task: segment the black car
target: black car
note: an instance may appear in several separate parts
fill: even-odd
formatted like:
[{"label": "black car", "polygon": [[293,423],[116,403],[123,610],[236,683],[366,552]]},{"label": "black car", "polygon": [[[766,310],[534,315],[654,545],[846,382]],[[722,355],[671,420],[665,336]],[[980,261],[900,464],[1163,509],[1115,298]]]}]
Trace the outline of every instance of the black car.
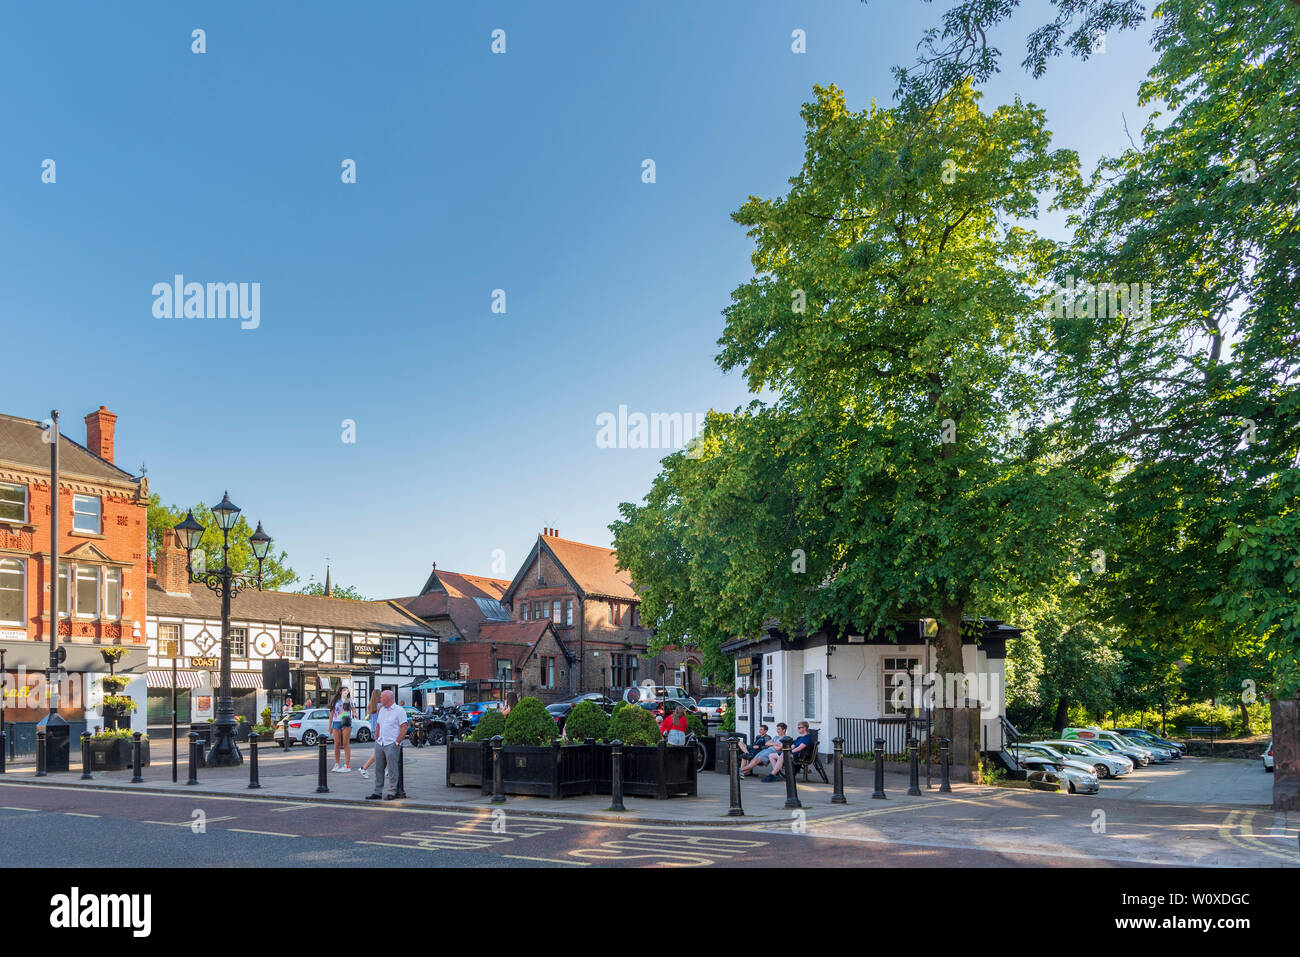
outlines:
[{"label": "black car", "polygon": [[592,692],[559,702],[556,702],[546,706],[546,710],[554,717],[560,730],[562,731],[568,715],[576,705],[583,701],[592,701],[601,706],[607,714],[611,714],[617,703],[599,692]]}]

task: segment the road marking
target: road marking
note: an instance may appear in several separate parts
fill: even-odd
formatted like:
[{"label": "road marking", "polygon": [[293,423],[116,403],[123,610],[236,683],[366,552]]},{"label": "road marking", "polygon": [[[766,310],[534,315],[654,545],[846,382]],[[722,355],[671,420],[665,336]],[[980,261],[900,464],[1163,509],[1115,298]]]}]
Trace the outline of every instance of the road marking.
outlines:
[{"label": "road marking", "polygon": [[21,811],[32,812],[39,812],[40,809],[19,807],[3,806],[0,809],[1,810]]},{"label": "road marking", "polygon": [[[166,826],[185,827],[192,827],[197,819],[192,819],[179,822],[169,821],[145,820],[141,822]],[[235,816],[218,816],[216,817],[207,817],[202,819],[205,824],[209,824],[236,819]]]},{"label": "road marking", "polygon": [[227,828],[228,831],[235,832],[261,835],[294,838],[301,836],[299,835],[286,833],[261,830],[234,828]]},{"label": "road marking", "polygon": [[301,803],[273,809],[271,813],[282,813],[310,809],[325,806],[321,804],[305,803]]},{"label": "road marking", "polygon": [[[1253,822],[1256,811],[1243,812],[1234,810],[1228,814],[1219,830],[1221,837],[1233,845],[1243,849],[1252,850],[1288,862],[1294,862],[1297,857],[1293,854],[1282,852],[1259,843],[1261,836],[1253,834]],[[1237,814],[1244,814],[1238,826],[1242,832],[1239,836],[1229,832],[1234,825]]]},{"label": "road marking", "polygon": [[75,816],[87,818],[98,818],[102,815],[85,813],[75,812],[63,812],[69,816]]}]

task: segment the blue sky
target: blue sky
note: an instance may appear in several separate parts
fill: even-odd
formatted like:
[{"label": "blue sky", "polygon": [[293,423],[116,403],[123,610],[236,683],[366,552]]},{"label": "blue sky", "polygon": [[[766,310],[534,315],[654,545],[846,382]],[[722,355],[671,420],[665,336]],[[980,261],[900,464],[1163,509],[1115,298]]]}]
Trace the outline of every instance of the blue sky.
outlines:
[{"label": "blue sky", "polygon": [[[892,99],[891,65],[913,61],[916,42],[945,6],[909,0],[786,2],[755,0],[438,3],[27,5],[6,11],[1,35],[0,280],[7,337],[25,346],[0,381],[0,411],[37,419],[58,407],[70,437],[84,439],[81,416],[103,404],[118,414],[117,464],[134,472],[146,462],[151,486],[169,503],[215,502],[225,488],[253,523],[260,519],[304,580],[331,559],[335,578],[378,598],[415,593],[434,561],[446,569],[511,578],[544,525],[580,541],[607,545],[619,502],[642,498],[665,450],[597,448],[596,416],[608,411],[696,413],[746,402],[743,380],[712,362],[729,292],[749,276],[749,241],[729,216],[749,195],[779,195],[802,161],[801,107],[816,83],[840,85],[854,109]],[[1143,126],[1135,89],[1152,61],[1146,30],[1107,38],[1106,52],[1085,63],[1063,58],[1036,82],[1019,67],[1026,32],[1046,19],[1047,3],[1037,0],[998,34],[1004,72],[986,87],[986,110],[1018,94],[1044,107],[1058,143],[1078,150],[1086,166],[1126,145],[1121,111],[1135,134]],[[180,273],[193,282],[260,282],[260,326],[243,330],[235,319],[155,319],[151,287]],[[491,32],[506,30],[506,54],[491,54]],[[791,53],[792,30],[806,31],[807,53]],[[357,183],[341,183],[342,160],[356,161]],[[41,183],[41,162],[55,159],[57,182]],[[193,29],[206,31],[206,54],[191,53]],[[492,290],[506,290],[506,314],[492,313]],[[656,183],[641,182],[645,158],[655,160]],[[355,421],[355,444],[343,442],[343,419]]]}]

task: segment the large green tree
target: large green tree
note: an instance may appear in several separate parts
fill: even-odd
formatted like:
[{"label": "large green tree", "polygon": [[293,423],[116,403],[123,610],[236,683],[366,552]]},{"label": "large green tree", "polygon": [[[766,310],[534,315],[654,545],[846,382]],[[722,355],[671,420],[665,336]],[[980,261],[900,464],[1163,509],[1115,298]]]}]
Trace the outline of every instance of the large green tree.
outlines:
[{"label": "large green tree", "polygon": [[[183,519],[191,508],[164,505],[156,492],[150,495],[147,517],[147,544],[151,558],[167,532]],[[258,563],[248,542],[254,531],[241,513],[229,536],[229,553],[230,567],[237,573],[252,575],[257,573]],[[192,507],[194,518],[206,529],[200,542],[205,564],[213,568],[220,567],[222,555],[222,533],[209,507],[201,502]],[[288,564],[287,552],[275,551],[274,546],[263,563],[264,590],[279,590],[299,580],[298,576]]]},{"label": "large green tree", "polygon": [[771,618],[790,631],[820,627],[875,630],[914,615],[939,619],[938,669],[961,673],[961,619],[978,613],[980,601],[1060,575],[1061,564],[1082,566],[1090,545],[1086,520],[1095,507],[1096,477],[1044,426],[1040,358],[1046,330],[1037,287],[1052,268],[1058,249],[1026,227],[1044,194],[1066,204],[1081,198],[1076,156],[1053,148],[1040,110],[1018,101],[985,113],[969,85],[945,96],[918,134],[906,110],[849,110],[839,89],[822,87],[804,108],[806,158],[787,195],[773,200],[751,198],[734,216],[754,240],[754,277],[734,291],[717,360],[724,370],[742,369],[753,392],[772,391],[773,400],[709,419],[704,440],[691,454],[670,457],[644,506],[622,506],[624,519],[613,526],[620,558],[630,568],[657,627],[690,629],[701,640],[756,633]]}]

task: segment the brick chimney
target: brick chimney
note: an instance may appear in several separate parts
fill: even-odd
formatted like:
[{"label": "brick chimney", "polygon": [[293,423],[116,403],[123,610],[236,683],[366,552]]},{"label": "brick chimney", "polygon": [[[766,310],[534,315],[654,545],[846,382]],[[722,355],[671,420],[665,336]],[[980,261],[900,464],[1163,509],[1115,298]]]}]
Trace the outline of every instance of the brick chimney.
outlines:
[{"label": "brick chimney", "polygon": [[117,416],[107,410],[102,404],[97,411],[87,414],[85,418],[87,440],[86,445],[91,452],[110,463],[114,461],[114,432]]},{"label": "brick chimney", "polygon": [[173,530],[167,530],[157,549],[154,564],[155,578],[159,586],[166,592],[173,595],[190,595],[185,551],[183,547],[178,533]]}]

